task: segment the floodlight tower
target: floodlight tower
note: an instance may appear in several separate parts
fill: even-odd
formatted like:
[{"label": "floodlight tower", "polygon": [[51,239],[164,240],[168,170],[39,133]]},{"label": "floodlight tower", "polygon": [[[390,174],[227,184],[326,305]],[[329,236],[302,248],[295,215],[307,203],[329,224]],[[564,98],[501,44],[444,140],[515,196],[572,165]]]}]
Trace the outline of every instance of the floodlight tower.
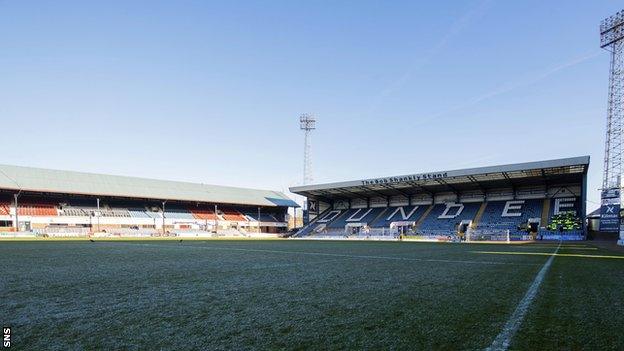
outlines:
[{"label": "floodlight tower", "polygon": [[622,143],[624,120],[624,9],[614,15],[603,20],[600,25],[600,46],[611,53],[608,96],[607,122],[604,163],[604,170],[601,200],[601,213],[600,230],[617,231],[619,226],[620,239],[617,244],[624,245],[624,230],[619,213],[621,204],[622,170]]},{"label": "floodlight tower", "polygon": [[310,114],[305,113],[300,116],[300,129],[304,131],[305,135],[304,146],[304,154],[303,177],[303,185],[310,184],[312,181],[312,170],[311,147],[311,132],[316,129],[316,118]]},{"label": "floodlight tower", "polygon": [[603,191],[614,190],[619,190],[621,186],[622,166],[622,141],[624,121],[624,25],[624,9],[614,15],[603,20],[600,25],[600,46],[611,53],[609,81],[606,138],[604,162],[603,186]]}]

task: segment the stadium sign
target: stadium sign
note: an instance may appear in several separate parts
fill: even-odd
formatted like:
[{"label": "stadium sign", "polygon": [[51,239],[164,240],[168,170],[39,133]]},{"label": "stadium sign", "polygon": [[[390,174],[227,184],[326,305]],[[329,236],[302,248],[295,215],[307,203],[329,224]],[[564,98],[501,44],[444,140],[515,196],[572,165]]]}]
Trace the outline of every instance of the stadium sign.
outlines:
[{"label": "stadium sign", "polygon": [[[619,202],[620,196],[620,190],[617,188],[614,188],[610,189],[606,189],[602,190],[601,194],[601,198],[603,202],[606,200],[615,201]],[[617,200],[612,200],[615,199]]]},{"label": "stadium sign", "polygon": [[620,228],[619,212],[620,208],[620,204],[610,204],[601,206],[601,213],[599,230],[602,232],[619,232]]},{"label": "stadium sign", "polygon": [[307,210],[312,214],[318,214],[318,202],[314,200],[308,200],[307,203]]},{"label": "stadium sign", "polygon": [[602,201],[600,213],[601,215],[599,229],[602,232],[620,232],[620,193],[619,189],[604,189],[601,195]]},{"label": "stadium sign", "polygon": [[415,181],[435,179],[445,178],[448,177],[447,171],[442,173],[429,173],[410,175],[406,176],[388,177],[365,180],[361,181],[362,185],[390,184],[395,183],[399,183],[411,181]]}]

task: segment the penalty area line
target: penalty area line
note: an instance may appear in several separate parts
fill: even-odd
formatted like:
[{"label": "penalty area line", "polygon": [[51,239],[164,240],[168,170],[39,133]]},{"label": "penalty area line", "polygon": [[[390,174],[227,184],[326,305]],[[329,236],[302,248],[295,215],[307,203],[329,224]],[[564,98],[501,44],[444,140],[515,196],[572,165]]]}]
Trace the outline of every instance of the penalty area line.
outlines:
[{"label": "penalty area line", "polygon": [[502,331],[497,336],[492,343],[486,350],[507,350],[509,347],[512,339],[519,329],[525,317],[528,310],[535,298],[542,282],[560,248],[561,244],[560,243],[544,264],[534,279],[532,283],[522,299],[506,323]]},{"label": "penalty area line", "polygon": [[610,259],[624,259],[624,255],[604,255],[582,254],[560,253],[531,252],[522,252],[516,251],[512,252],[508,251],[470,251],[473,253],[481,254],[504,255],[518,255],[541,256],[550,256],[573,257],[589,258]]}]

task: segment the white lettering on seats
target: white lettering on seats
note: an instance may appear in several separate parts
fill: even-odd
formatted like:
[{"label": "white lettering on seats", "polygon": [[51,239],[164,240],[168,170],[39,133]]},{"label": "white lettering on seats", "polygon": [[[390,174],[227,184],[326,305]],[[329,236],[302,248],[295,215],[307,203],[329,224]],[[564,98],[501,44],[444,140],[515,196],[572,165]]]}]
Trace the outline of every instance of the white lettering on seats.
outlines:
[{"label": "white lettering on seats", "polygon": [[523,200],[515,200],[513,201],[507,201],[503,210],[501,217],[519,217],[523,214],[520,212],[511,212],[511,213],[508,211],[514,210],[518,210],[518,211],[522,209],[522,205],[526,202]]},{"label": "white lettering on seats", "polygon": [[392,219],[399,211],[403,220],[406,220],[411,217],[418,208],[420,206],[415,206],[407,215],[405,212],[404,207],[398,207],[391,215],[387,217],[386,221],[388,221]]},{"label": "white lettering on seats", "polygon": [[364,214],[356,218],[355,216],[363,209],[359,209],[349,217],[346,221],[347,222],[357,222],[364,218],[367,215],[372,211],[372,209],[368,209]]},{"label": "white lettering on seats", "polygon": [[[440,219],[452,219],[460,215],[464,208],[464,205],[460,203],[447,203],[444,212],[437,218]],[[452,208],[457,208],[457,211],[453,214],[449,214]]]},{"label": "white lettering on seats", "polygon": [[566,212],[567,207],[568,208],[573,208],[575,199],[574,197],[570,198],[559,198],[555,199],[554,211],[553,214],[556,215],[560,214],[562,212]]},{"label": "white lettering on seats", "polygon": [[339,215],[341,211],[339,210],[332,210],[319,220],[317,221],[320,223],[325,223],[331,221]]}]

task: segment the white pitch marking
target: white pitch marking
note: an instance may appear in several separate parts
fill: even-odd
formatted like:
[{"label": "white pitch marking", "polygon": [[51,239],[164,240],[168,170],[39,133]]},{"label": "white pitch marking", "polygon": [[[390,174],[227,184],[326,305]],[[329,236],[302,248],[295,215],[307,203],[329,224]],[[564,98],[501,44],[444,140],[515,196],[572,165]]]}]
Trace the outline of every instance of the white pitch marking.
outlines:
[{"label": "white pitch marking", "polygon": [[509,347],[512,339],[520,327],[529,308],[534,299],[545,276],[555,256],[559,250],[561,245],[561,241],[559,245],[544,264],[540,270],[523,298],[507,321],[503,329],[494,340],[492,344],[485,350],[507,350]]}]

